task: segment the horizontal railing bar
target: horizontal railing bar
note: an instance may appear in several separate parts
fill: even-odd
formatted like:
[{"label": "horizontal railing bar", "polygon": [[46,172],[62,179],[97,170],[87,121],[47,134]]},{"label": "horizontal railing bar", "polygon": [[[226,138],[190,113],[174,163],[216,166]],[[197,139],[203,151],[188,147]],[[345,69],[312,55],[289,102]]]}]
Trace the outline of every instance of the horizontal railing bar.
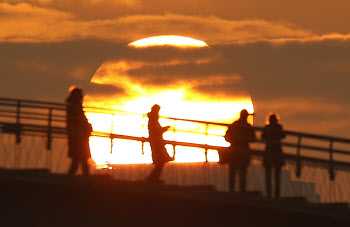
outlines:
[{"label": "horizontal railing bar", "polygon": [[[32,130],[39,130],[45,133],[47,133],[48,129],[48,126],[42,125],[36,125],[24,124],[20,124],[21,131]],[[51,130],[52,132],[56,132],[57,131],[66,133],[66,128],[64,127],[57,127],[51,126]],[[8,124],[9,123],[1,122],[0,121],[0,125]],[[16,123],[12,123],[15,125],[16,125]]]},{"label": "horizontal railing bar", "polygon": [[[66,110],[66,109],[65,105],[64,107],[57,107],[47,106],[37,105],[23,104],[21,101],[20,106],[22,108],[34,108],[47,109],[62,110]],[[19,106],[15,103],[0,103],[0,105],[4,106],[15,107]]]},{"label": "horizontal railing bar", "polygon": [[[21,111],[20,114],[23,115],[23,114],[28,115],[33,115],[44,116],[48,116],[48,113],[44,113],[34,112]],[[0,109],[0,114],[1,112],[6,113],[10,113],[17,114],[17,111],[13,110],[4,110]],[[51,116],[53,117],[64,118],[67,116],[63,115],[52,114]],[[13,115],[14,117],[17,115]]]},{"label": "horizontal railing bar", "polygon": [[[318,166],[324,168],[328,168],[329,166],[329,160],[316,158],[305,156],[300,156],[300,161],[301,159],[302,163],[306,163],[310,164],[311,162],[314,166]],[[333,164],[335,169],[343,169],[350,170],[350,164],[349,162],[333,161],[332,162]],[[297,162],[297,156],[290,154],[284,154],[284,156],[287,162],[288,161]],[[254,149],[256,150],[251,150],[251,154],[257,156],[263,157],[264,155],[264,151]]]},{"label": "horizontal railing bar", "polygon": [[[199,147],[203,148],[204,146],[208,146],[207,149],[219,149],[223,147],[211,145],[203,145],[194,143],[175,141],[179,143],[179,144],[176,145],[180,145],[180,143],[185,144],[187,146],[193,145],[193,147]],[[141,141],[140,137],[134,136],[120,135],[107,133],[105,134],[109,136],[107,137],[135,140],[139,140]],[[327,148],[312,146],[302,145],[298,145],[301,147],[300,148],[325,152],[329,152],[329,149]],[[40,128],[43,132],[47,132],[47,126],[24,125],[23,125],[22,128],[23,131],[27,127],[36,128],[34,127]],[[333,152],[339,154],[341,154],[350,155],[350,151],[338,150],[334,149]],[[297,144],[287,143],[282,143],[283,146],[293,147],[297,147],[298,146]],[[255,141],[259,143],[264,143],[264,141],[260,140]],[[45,119],[35,119],[38,120],[47,120]],[[167,142],[171,143],[174,141],[168,141]],[[62,122],[66,122],[64,121],[59,121]],[[100,133],[102,132],[98,132],[96,133]],[[29,119],[31,118],[26,118]]]},{"label": "horizontal railing bar", "polygon": [[[350,139],[343,138],[318,135],[307,133],[303,133],[285,130],[285,133],[292,136],[302,136],[303,138],[307,138],[323,140],[327,140],[327,141],[332,139],[335,143],[336,142],[350,143]],[[27,100],[23,100],[7,98],[0,98],[1,101],[9,101],[16,102],[20,101],[26,103],[36,104],[43,105],[53,105],[62,107],[66,107],[66,104],[61,103],[47,102],[39,101]],[[212,122],[196,120],[187,119],[170,117],[165,117],[161,116],[161,118],[174,120],[181,121],[191,122],[205,124],[215,125],[226,126],[231,125],[226,123]],[[120,110],[104,108],[92,107],[85,106],[83,107],[89,109],[102,110],[120,112],[124,112],[128,113],[139,114],[144,116],[147,114],[144,114],[133,112],[124,111]],[[51,108],[46,106],[47,107],[28,105],[23,105],[23,107],[28,107],[47,108]],[[261,131],[264,127],[258,127],[254,127],[257,131]],[[65,108],[59,108],[57,109],[64,110],[66,109]]]},{"label": "horizontal railing bar", "polygon": [[[310,150],[315,150],[323,152],[329,152],[329,148],[318,147],[314,146],[304,145],[299,145],[300,148],[302,148]],[[344,154],[350,155],[350,151],[341,150],[333,149],[332,151],[333,153]],[[283,146],[293,147],[297,147],[298,146],[297,144],[287,143],[282,143]]]},{"label": "horizontal railing bar", "polygon": [[[125,135],[111,134],[100,132],[94,132],[92,136],[97,136],[109,138],[114,138],[130,140],[134,140],[142,142],[147,142],[150,140],[146,137],[131,136]],[[177,146],[197,147],[198,148],[218,150],[219,149],[225,149],[225,147],[211,145],[207,145],[185,142],[171,141],[167,140],[166,139],[165,143]],[[328,168],[329,162],[328,160],[304,156],[300,156],[301,162],[309,162],[316,163],[324,168]],[[41,125],[41,127],[30,125],[25,125],[24,127],[26,131],[34,132],[47,133],[46,127]],[[55,134],[61,135],[66,134],[65,128],[53,127],[52,130],[53,138],[63,138],[55,136]],[[335,169],[342,168],[350,168],[350,163],[337,161],[333,161],[334,167]],[[286,159],[290,161],[297,161],[297,156],[289,154],[285,154]],[[263,156],[264,152],[263,150],[255,150],[257,149],[251,151],[252,155]]]},{"label": "horizontal railing bar", "polygon": [[[42,121],[47,121],[48,119],[49,118],[37,117],[22,116],[21,115],[21,119],[33,120]],[[65,122],[65,120],[57,119],[55,119],[54,122]]]},{"label": "horizontal railing bar", "polygon": [[[46,120],[48,116],[47,112],[45,115],[45,113],[29,112],[21,112],[21,117],[25,117],[22,115],[28,115],[39,116],[43,116],[47,117],[45,118]],[[0,108],[0,113],[9,113],[12,115],[5,115],[8,116],[16,118],[17,116],[17,111],[7,110],[1,110]],[[51,115],[53,119],[51,120],[56,120],[53,118],[58,118],[65,119],[66,117],[65,115],[61,115],[53,114]]]},{"label": "horizontal railing bar", "polygon": [[52,107],[42,106],[38,106],[26,104],[21,104],[20,107],[23,108],[37,108],[46,109],[61,110],[63,111],[66,110],[66,107],[63,108],[59,107]]},{"label": "horizontal railing bar", "polygon": [[66,106],[66,104],[54,102],[37,101],[33,100],[20,99],[4,98],[0,98],[0,101],[2,101],[16,102],[20,101],[22,103],[31,103],[43,105],[47,105],[60,106]]},{"label": "horizontal railing bar", "polygon": [[16,119],[15,116],[8,114],[0,114],[0,117],[13,118],[14,118],[14,121]]}]

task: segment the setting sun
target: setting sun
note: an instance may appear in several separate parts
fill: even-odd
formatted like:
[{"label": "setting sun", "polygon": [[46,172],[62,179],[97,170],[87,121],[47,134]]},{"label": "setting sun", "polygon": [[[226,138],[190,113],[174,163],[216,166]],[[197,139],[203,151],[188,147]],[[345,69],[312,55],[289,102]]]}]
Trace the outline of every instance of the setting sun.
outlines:
[{"label": "setting sun", "polygon": [[187,37],[171,35],[165,35],[161,36],[155,36],[138,40],[129,44],[129,46],[138,47],[145,47],[161,45],[167,45],[181,47],[204,47],[208,45],[205,42],[191,38]]},{"label": "setting sun", "polygon": [[[205,42],[187,37],[175,36],[157,36],[139,40],[128,44],[142,53],[143,47],[148,47],[158,45],[181,47],[181,52],[177,52],[174,56],[164,52],[164,57],[151,62],[146,55],[144,60],[105,61],[97,71],[91,81],[92,86],[110,86],[123,89],[123,94],[95,95],[87,93],[85,101],[85,106],[94,106],[119,110],[108,114],[93,113],[87,109],[87,116],[95,131],[139,138],[140,141],[123,139],[90,137],[90,142],[92,158],[98,164],[152,163],[151,150],[148,142],[142,143],[141,138],[148,138],[147,119],[146,114],[155,103],[161,106],[160,115],[165,117],[160,117],[160,125],[171,127],[164,135],[164,140],[215,146],[229,146],[223,137],[227,128],[219,124],[208,124],[204,122],[230,123],[239,117],[239,112],[244,108],[253,114],[254,110],[250,95],[240,90],[235,91],[235,95],[213,95],[206,88],[215,84],[223,86],[227,84],[239,84],[242,79],[240,75],[230,75],[224,78],[219,74],[215,72],[204,79],[188,76],[173,82],[171,74],[187,66],[195,67],[190,72],[195,73],[203,71],[204,75],[209,74],[200,68],[220,61],[221,57],[211,50],[206,49],[202,52],[202,47],[208,47]],[[168,144],[166,148],[170,156],[175,156],[175,162],[202,162],[207,161],[218,162],[219,158],[216,150],[183,146],[175,146]],[[186,47],[191,51],[191,47],[197,47],[188,58]],[[155,72],[148,74],[149,69]],[[158,69],[162,72],[158,75],[157,71]],[[162,70],[166,68],[166,74]],[[158,81],[162,81],[160,86]],[[249,119],[252,124],[253,119]]]}]

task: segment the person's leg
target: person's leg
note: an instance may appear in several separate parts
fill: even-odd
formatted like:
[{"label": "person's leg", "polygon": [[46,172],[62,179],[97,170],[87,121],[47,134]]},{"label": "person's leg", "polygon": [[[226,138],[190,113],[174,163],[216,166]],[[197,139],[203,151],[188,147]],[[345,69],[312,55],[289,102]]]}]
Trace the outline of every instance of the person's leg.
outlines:
[{"label": "person's leg", "polygon": [[81,161],[83,174],[84,175],[86,176],[90,174],[89,166],[88,161],[88,159],[87,158],[83,158]]},{"label": "person's leg", "polygon": [[146,179],[148,181],[160,181],[160,178],[164,164],[162,163],[160,164],[155,164],[153,169],[150,173]]},{"label": "person's leg", "polygon": [[154,175],[153,175],[155,180],[160,180],[160,178],[164,164],[163,163],[161,164],[157,164],[154,169]]},{"label": "person's leg", "polygon": [[68,173],[70,175],[74,175],[76,172],[78,168],[78,162],[77,158],[73,157],[72,160]]},{"label": "person's leg", "polygon": [[279,198],[280,196],[280,192],[281,176],[281,167],[277,166],[276,168],[275,166],[275,191],[274,193],[276,198]]},{"label": "person's leg", "polygon": [[244,166],[239,169],[240,177],[240,190],[241,192],[245,192],[246,190],[246,178],[247,170],[247,166]]},{"label": "person's leg", "polygon": [[230,165],[229,163],[229,192],[234,192],[235,190],[235,178],[236,170],[231,163]]},{"label": "person's leg", "polygon": [[267,197],[270,198],[271,198],[271,166],[265,166],[265,175],[266,189]]}]

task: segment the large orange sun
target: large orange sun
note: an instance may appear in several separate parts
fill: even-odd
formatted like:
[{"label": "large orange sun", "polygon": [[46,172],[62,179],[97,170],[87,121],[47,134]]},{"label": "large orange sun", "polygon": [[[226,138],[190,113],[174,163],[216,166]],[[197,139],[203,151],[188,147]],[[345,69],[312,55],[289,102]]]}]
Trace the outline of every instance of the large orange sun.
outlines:
[{"label": "large orange sun", "polygon": [[136,41],[129,44],[129,46],[138,47],[144,47],[157,46],[166,45],[182,47],[203,47],[208,46],[205,42],[191,38],[187,37],[171,35],[163,35],[161,36],[155,36],[142,39]]},{"label": "large orange sun", "polygon": [[[219,54],[209,48],[205,42],[188,37],[170,35],[166,36],[156,36],[143,39],[130,43],[129,47],[138,51],[138,58],[131,60],[133,56],[117,60],[109,60],[102,64],[95,74],[91,81],[93,85],[108,85],[123,88],[124,94],[117,93],[113,95],[94,95],[87,93],[84,105],[116,109],[123,111],[106,114],[99,114],[88,111],[87,115],[95,131],[125,135],[144,137],[148,137],[146,114],[154,104],[158,104],[162,107],[159,115],[176,118],[226,123],[230,123],[239,116],[239,112],[243,109],[254,112],[252,101],[248,93],[244,92],[237,95],[226,95],[219,91],[203,92],[203,88],[215,86],[224,87],[228,84],[241,82],[241,76],[233,74],[223,75],[215,72],[210,74],[201,68],[215,67],[216,61],[220,61]],[[128,140],[91,137],[90,142],[92,157],[97,164],[148,163],[152,162],[150,146],[145,142],[142,150],[141,142]],[[207,126],[203,124],[163,118],[159,120],[162,125],[170,125],[171,129],[164,134],[164,139],[178,141],[221,146],[229,145],[223,138],[226,127],[214,125]],[[178,146],[175,149],[175,162],[201,162],[206,161],[204,149]],[[216,150],[208,150],[208,161],[218,161],[219,157]],[[174,56],[168,52],[167,45],[182,49]],[[152,60],[152,46],[159,46],[156,51],[157,56],[161,53],[162,57]],[[174,149],[171,145],[167,145],[167,149],[170,155],[174,154]],[[146,48],[151,55],[140,59]],[[163,84],[153,83],[154,77],[158,80],[164,80]],[[189,76],[184,76],[176,73],[178,71],[189,74]],[[200,76],[201,71],[205,74],[205,80]],[[190,67],[188,71],[180,71]],[[167,82],[164,78],[168,79],[172,82]],[[187,49],[192,52],[188,55]]]}]

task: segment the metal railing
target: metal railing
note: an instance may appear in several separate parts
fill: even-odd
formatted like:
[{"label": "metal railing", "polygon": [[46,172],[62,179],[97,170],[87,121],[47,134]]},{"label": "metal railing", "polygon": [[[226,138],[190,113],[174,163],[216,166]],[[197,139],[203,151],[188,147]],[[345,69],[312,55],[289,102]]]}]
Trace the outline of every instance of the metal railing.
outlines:
[{"label": "metal railing", "polygon": [[[16,138],[16,143],[20,143],[22,136],[30,135],[33,136],[42,136],[46,137],[46,149],[50,150],[52,146],[52,138],[66,138],[65,119],[65,115],[66,105],[61,103],[44,102],[40,101],[0,98],[0,125],[1,133],[14,134]],[[283,142],[282,144],[284,149],[292,149],[290,153],[285,153],[286,161],[296,164],[296,175],[300,177],[303,165],[315,165],[319,167],[328,169],[330,178],[333,181],[335,177],[334,171],[340,169],[350,171],[350,139],[341,138],[289,131],[285,131],[287,138],[295,138],[297,142]],[[206,157],[208,149],[217,150],[222,149],[225,147],[214,145],[174,140],[166,140],[166,144],[171,144],[173,147],[180,146],[200,148],[204,149]],[[139,141],[143,143],[148,142],[148,138],[143,136],[127,135],[94,131],[93,136],[110,138],[111,140],[116,139],[121,139]],[[204,125],[205,129],[204,135],[208,136],[212,135],[208,131],[209,127],[216,126],[227,127],[229,124],[176,118],[163,117],[166,119],[173,120],[175,125],[178,122],[187,122]],[[85,107],[87,112],[101,113],[115,115],[122,111],[91,107]],[[264,148],[252,148],[252,155],[259,157],[264,155]],[[261,133],[263,128],[261,127],[253,127],[257,133]],[[348,149],[343,149],[335,148],[335,144],[339,144]],[[316,155],[306,155],[311,151],[316,151],[320,153]],[[334,155],[342,155],[341,160],[335,160]],[[262,140],[257,139],[254,144],[263,144]],[[313,144],[304,143],[305,140],[313,140]],[[326,142],[326,146],[314,145],[322,142]],[[145,117],[145,114],[138,114]],[[123,114],[128,114],[128,112],[123,112]],[[176,128],[173,128],[174,132],[176,132]]]}]

